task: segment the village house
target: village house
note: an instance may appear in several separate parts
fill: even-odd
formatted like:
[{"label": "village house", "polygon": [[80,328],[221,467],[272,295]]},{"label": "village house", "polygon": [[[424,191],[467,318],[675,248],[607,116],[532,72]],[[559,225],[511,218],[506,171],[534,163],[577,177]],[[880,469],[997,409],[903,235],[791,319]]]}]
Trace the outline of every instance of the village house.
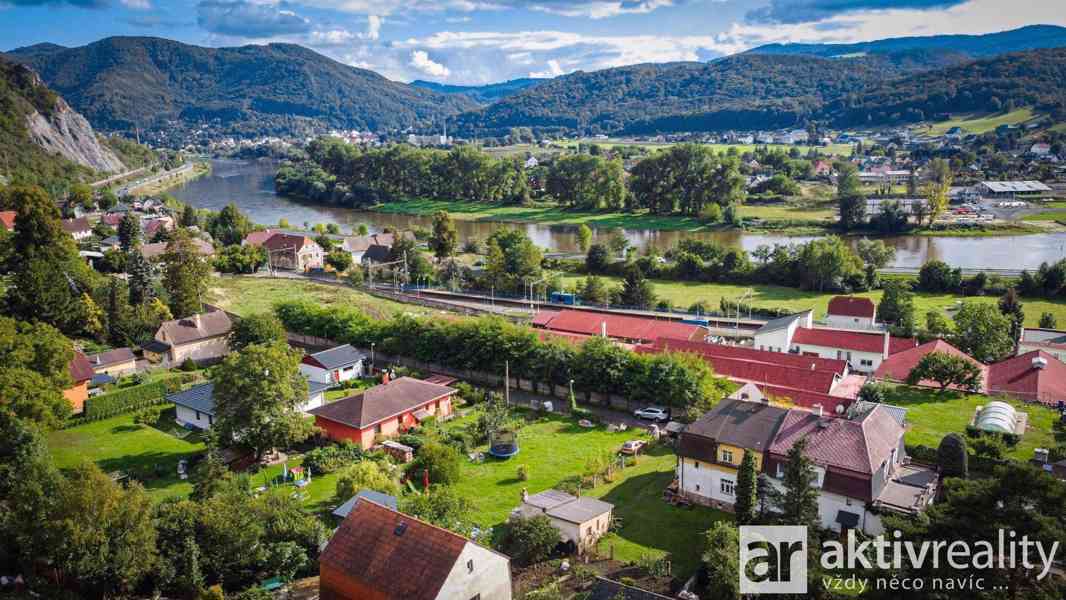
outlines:
[{"label": "village house", "polygon": [[272,269],[305,271],[323,268],[325,254],[323,248],[308,236],[280,232],[276,232],[263,242],[262,246],[268,254],[268,263]]},{"label": "village house", "polygon": [[736,500],[737,473],[745,452],[750,451],[754,457],[756,472],[761,472],[763,457],[788,410],[762,403],[762,395],[750,400],[726,399],[681,431],[677,451],[676,477],[679,495],[692,502],[731,511]]},{"label": "village house", "polygon": [[368,450],[381,438],[394,437],[432,416],[442,420],[451,416],[453,411],[452,398],[457,391],[450,387],[408,377],[402,377],[308,411],[315,416],[315,425],[324,431],[327,437],[334,440],[349,440]]},{"label": "village house", "polygon": [[760,350],[784,353],[790,350],[792,337],[798,328],[811,328],[813,324],[813,311],[807,311],[781,317],[768,321],[754,333],[753,347]]},{"label": "village house", "polygon": [[92,366],[86,355],[75,349],[74,356],[68,364],[68,371],[73,384],[63,391],[63,395],[70,403],[74,414],[81,414],[84,410],[84,405],[89,395],[89,384],[94,375]]},{"label": "village house", "polygon": [[1036,328],[1024,328],[1019,341],[1017,354],[1025,354],[1037,350],[1041,350],[1053,356],[1061,361],[1066,362],[1066,331]]},{"label": "village house", "polygon": [[80,241],[89,238],[92,234],[92,227],[87,218],[83,217],[72,219],[62,219],[62,228],[77,241]]},{"label": "village house", "polygon": [[319,557],[319,600],[511,600],[512,590],[509,558],[477,544],[455,533],[424,522],[366,499],[361,499],[343,521]]},{"label": "village house", "polygon": [[754,333],[754,348],[847,361],[851,370],[860,373],[873,374],[883,361],[894,354],[918,345],[916,340],[891,336],[888,332],[872,332],[827,328],[814,328],[811,310],[771,320]]},{"label": "village house", "polygon": [[224,311],[216,310],[164,322],[160,325],[153,340],[143,346],[145,356],[151,362],[172,366],[181,365],[187,358],[199,363],[210,363],[220,359],[229,353],[228,336],[232,328],[232,321]]},{"label": "village house", "polygon": [[835,296],[829,301],[827,311],[826,324],[830,327],[845,329],[872,329],[877,328],[876,319],[876,306],[872,300],[868,298],[851,296]]},{"label": "village house", "polygon": [[[883,361],[873,375],[876,379],[900,383],[906,382],[911,372],[918,364],[923,357],[934,352],[938,352],[962,358],[975,366],[981,372],[977,390],[971,390],[979,392],[986,390],[989,370],[987,366],[971,357],[949,343],[941,339],[937,339],[892,355]],[[921,380],[916,384],[921,387],[941,388],[940,384],[930,380]],[[952,385],[950,389],[961,389],[957,385]]]},{"label": "village house", "polygon": [[92,367],[94,374],[105,374],[117,378],[132,373],[136,371],[136,357],[130,348],[124,347],[100,353],[89,355],[88,359]]},{"label": "village house", "polygon": [[[216,414],[214,396],[214,383],[204,383],[193,386],[186,390],[167,395],[167,400],[176,406],[176,419],[182,426],[203,430],[207,430],[213,425]],[[297,409],[305,413],[324,404],[324,393],[328,386],[314,382],[308,382],[308,399]]]},{"label": "village house", "polygon": [[398,239],[414,240],[413,232],[405,232],[401,233],[380,233],[361,236],[350,236],[344,239],[340,247],[351,254],[354,263],[359,264],[365,261],[386,262],[388,258],[382,259],[382,255],[387,257],[391,252],[392,247]]},{"label": "village house", "polygon": [[571,546],[572,550],[580,554],[584,554],[594,549],[599,539],[609,531],[613,509],[612,504],[587,496],[577,497],[562,491],[551,489],[531,495],[523,488],[520,505],[512,511],[512,518],[530,518],[543,515],[548,517],[555,529],[559,532],[562,543]]},{"label": "village house", "polygon": [[987,391],[989,395],[1003,394],[1028,402],[1037,402],[1047,405],[1055,406],[1059,401],[1066,401],[1066,365],[1051,354],[1043,350],[1035,350],[989,365]]},{"label": "village house", "polygon": [[819,491],[819,517],[823,527],[836,531],[855,529],[870,535],[880,535],[884,530],[879,514],[884,510],[910,515],[925,510],[933,501],[939,476],[935,469],[909,462],[904,447],[904,428],[892,413],[880,405],[873,405],[871,409],[848,418],[827,417],[819,413],[790,409],[778,428],[763,461],[763,471],[780,488],[788,460],[788,453],[799,440],[806,440],[805,456],[812,462],[815,473],[814,485]]},{"label": "village house", "polygon": [[264,242],[280,230],[267,228],[269,229],[253,231],[247,234],[240,245],[245,246],[261,247]]},{"label": "village house", "polygon": [[300,371],[313,381],[329,384],[335,384],[344,382],[354,378],[362,377],[366,372],[365,364],[368,358],[366,354],[348,344],[304,356],[300,366]]},{"label": "village house", "polygon": [[[169,242],[158,242],[154,243],[140,244],[140,251],[145,260],[152,261],[160,260],[167,251]],[[204,258],[208,258],[214,255],[215,251],[212,244],[202,239],[194,238],[191,241],[197,254]]]}]

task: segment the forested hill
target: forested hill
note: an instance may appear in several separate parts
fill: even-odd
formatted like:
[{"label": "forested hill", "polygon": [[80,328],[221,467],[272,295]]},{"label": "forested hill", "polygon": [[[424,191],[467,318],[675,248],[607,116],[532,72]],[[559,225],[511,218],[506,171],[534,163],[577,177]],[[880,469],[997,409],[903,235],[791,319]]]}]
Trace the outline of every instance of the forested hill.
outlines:
[{"label": "forested hill", "polygon": [[204,48],[159,38],[139,37],[111,37],[82,47],[68,48],[51,45],[38,45],[14,50],[8,55],[33,67],[47,83],[99,128],[112,130],[165,128],[215,122],[235,133],[270,134],[301,133],[316,127],[369,129],[379,131],[428,123],[477,105],[466,96],[443,94],[391,81],[374,72],[347,66],[300,46],[288,44],[226,48]]},{"label": "forested hill", "polygon": [[943,35],[893,38],[850,44],[773,44],[761,46],[748,51],[753,54],[782,54],[827,57],[853,56],[860,54],[888,54],[920,50],[931,52],[948,52],[975,58],[986,58],[1013,52],[1037,49],[1066,47],[1066,27],[1047,25],[1034,25],[1013,30],[981,35]]},{"label": "forested hill", "polygon": [[821,108],[825,101],[870,84],[899,77],[902,70],[880,59],[851,59],[844,61],[797,56],[737,55],[706,63],[675,63],[635,65],[592,72],[579,72],[550,80],[480,110],[457,116],[457,132],[469,135],[503,135],[512,127],[532,127],[545,132],[584,131],[592,133],[713,130],[718,129],[768,129],[789,126]]},{"label": "forested hill", "polygon": [[520,78],[497,83],[475,86],[451,85],[421,80],[415,80],[410,83],[411,86],[447,94],[459,94],[464,95],[480,104],[488,104],[510,96],[536,85],[543,83],[547,79],[533,78]]}]

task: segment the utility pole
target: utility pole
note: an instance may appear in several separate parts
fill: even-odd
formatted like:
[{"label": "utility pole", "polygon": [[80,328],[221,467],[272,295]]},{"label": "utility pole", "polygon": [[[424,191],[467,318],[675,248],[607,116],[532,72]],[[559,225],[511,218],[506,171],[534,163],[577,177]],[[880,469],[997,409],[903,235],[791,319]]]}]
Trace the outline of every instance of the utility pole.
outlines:
[{"label": "utility pole", "polygon": [[504,380],[505,388],[505,405],[510,406],[509,397],[509,361],[505,359],[505,382]]}]

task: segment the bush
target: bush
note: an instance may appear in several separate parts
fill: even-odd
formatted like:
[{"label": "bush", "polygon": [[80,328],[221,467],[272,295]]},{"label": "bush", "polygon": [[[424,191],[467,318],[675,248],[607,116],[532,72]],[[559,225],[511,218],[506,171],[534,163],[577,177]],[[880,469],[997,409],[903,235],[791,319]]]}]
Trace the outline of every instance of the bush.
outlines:
[{"label": "bush", "polygon": [[402,435],[397,438],[397,441],[402,444],[410,447],[416,451],[423,446],[425,442],[425,438],[423,436],[409,432]]},{"label": "bush", "polygon": [[580,493],[582,481],[580,476],[573,475],[563,479],[555,486],[556,489],[572,495],[577,495]]},{"label": "bush", "polygon": [[502,542],[505,553],[525,564],[534,564],[546,560],[561,540],[558,531],[547,516],[539,515],[531,518],[518,518],[511,521],[507,526]]},{"label": "bush", "polygon": [[184,373],[184,375],[150,383],[134,385],[87,399],[84,406],[83,420],[92,421],[108,418],[121,414],[138,410],[164,402],[166,395],[180,390],[183,383],[192,381],[196,378]]},{"label": "bush", "polygon": [[196,371],[198,367],[194,360],[188,357],[180,364],[180,369],[185,372],[189,372]]},{"label": "bush", "polygon": [[154,406],[139,410],[134,416],[133,423],[154,426],[159,423],[162,413],[168,409],[168,407],[161,405]]},{"label": "bush", "polygon": [[459,481],[461,457],[454,447],[431,441],[423,445],[418,452],[415,460],[412,464],[410,470],[412,474],[418,475],[424,470],[428,470],[430,482],[448,485]]},{"label": "bush", "polygon": [[313,475],[321,475],[331,473],[362,459],[364,454],[359,446],[349,441],[345,441],[338,444],[332,444],[314,449],[306,453],[304,457],[303,466],[309,469]]},{"label": "bush", "polygon": [[520,481],[528,481],[529,477],[529,470],[527,465],[523,464],[517,467],[517,479]]},{"label": "bush", "polygon": [[940,468],[944,477],[960,477],[964,478],[968,476],[968,459],[966,442],[963,437],[955,433],[950,433],[943,438],[936,452],[936,463]]},{"label": "bush", "polygon": [[875,383],[868,383],[863,385],[859,392],[858,399],[869,402],[878,403],[884,403],[886,398],[886,393],[883,385]]}]

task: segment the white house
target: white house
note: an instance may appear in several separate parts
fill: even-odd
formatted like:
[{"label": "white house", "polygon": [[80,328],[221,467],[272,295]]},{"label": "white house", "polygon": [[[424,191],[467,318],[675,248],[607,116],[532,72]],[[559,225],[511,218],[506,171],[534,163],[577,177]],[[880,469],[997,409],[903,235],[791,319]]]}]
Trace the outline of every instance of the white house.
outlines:
[{"label": "white house", "polygon": [[185,427],[206,430],[210,428],[214,422],[215,412],[213,396],[214,383],[204,383],[190,388],[184,391],[168,395],[166,399],[174,404],[176,408],[176,419],[179,424]]},{"label": "white house", "polygon": [[879,333],[870,333],[837,329],[811,329],[801,328],[796,330],[791,341],[791,351],[800,354],[848,361],[852,370],[861,373],[873,373],[890,354],[891,337],[887,332]]},{"label": "white house", "polygon": [[809,328],[813,326],[813,311],[807,311],[774,319],[769,321],[754,333],[754,349],[778,352],[788,352],[791,346],[792,337],[798,328]]},{"label": "white house", "polygon": [[346,344],[303,357],[299,370],[308,377],[311,381],[328,384],[342,383],[354,378],[362,377],[365,372],[367,357],[366,353],[356,349],[348,344]]},{"label": "white house", "polygon": [[530,496],[523,488],[521,505],[512,511],[512,516],[527,518],[546,514],[558,531],[563,542],[573,544],[575,550],[580,554],[592,549],[600,538],[608,532],[614,505],[588,496],[579,497],[557,490],[547,490]]},{"label": "white house", "polygon": [[848,296],[836,296],[831,299],[828,305],[826,321],[829,326],[834,328],[868,330],[878,328],[876,321],[876,306],[871,299],[862,297]]}]

